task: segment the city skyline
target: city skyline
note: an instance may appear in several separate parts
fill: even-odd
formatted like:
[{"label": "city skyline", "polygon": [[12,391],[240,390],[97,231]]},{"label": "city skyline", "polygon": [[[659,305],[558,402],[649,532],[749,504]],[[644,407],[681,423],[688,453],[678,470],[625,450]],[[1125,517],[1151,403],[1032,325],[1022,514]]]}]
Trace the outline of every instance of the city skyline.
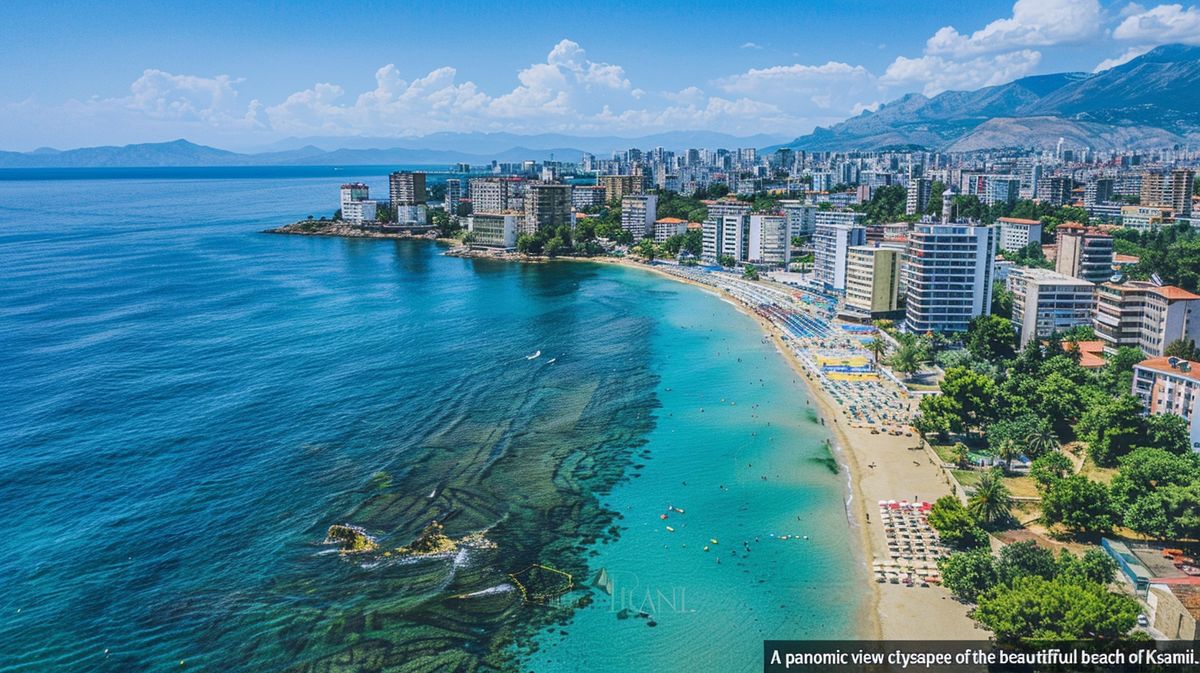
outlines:
[{"label": "city skyline", "polygon": [[760,2],[759,11],[712,5],[687,14],[670,9],[634,6],[526,8],[500,15],[489,6],[387,8],[373,3],[343,4],[336,18],[308,4],[280,10],[218,6],[175,10],[128,2],[115,12],[72,4],[0,9],[6,24],[23,26],[0,59],[0,148],[10,150],[161,141],[179,137],[240,150],[256,149],[289,136],[420,136],[441,131],[642,135],[671,130],[707,130],[742,135],[764,133],[795,136],[858,114],[911,91],[932,95],[946,90],[973,89],[1047,72],[1104,70],[1166,42],[1200,43],[1200,10],[1194,5],[1024,0],[953,6],[861,2],[809,7]]}]

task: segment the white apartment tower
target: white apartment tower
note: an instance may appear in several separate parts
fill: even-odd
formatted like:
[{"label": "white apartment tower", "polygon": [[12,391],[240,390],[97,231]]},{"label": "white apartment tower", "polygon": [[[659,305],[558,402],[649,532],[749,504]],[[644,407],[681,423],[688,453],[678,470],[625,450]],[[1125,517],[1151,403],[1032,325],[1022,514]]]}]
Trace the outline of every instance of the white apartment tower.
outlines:
[{"label": "white apartment tower", "polygon": [[621,200],[621,227],[628,231],[637,239],[653,235],[657,206],[657,195],[639,194],[624,196]]},{"label": "white apartment tower", "polygon": [[715,264],[723,255],[729,255],[740,261],[744,259],[742,251],[743,241],[749,242],[744,232],[748,227],[749,204],[731,200],[710,203],[707,208],[707,216],[702,227],[702,260],[710,264]]},{"label": "white apartment tower", "polygon": [[866,228],[861,226],[842,224],[828,224],[818,223],[813,236],[814,258],[814,274],[817,281],[834,290],[841,291],[846,289],[846,273],[849,247],[865,245],[866,241]]},{"label": "white apartment tower", "polygon": [[990,313],[997,233],[993,227],[953,223],[944,224],[918,223],[910,234],[907,249],[908,264],[905,330],[912,333],[939,332],[945,333],[964,332],[973,317]]}]

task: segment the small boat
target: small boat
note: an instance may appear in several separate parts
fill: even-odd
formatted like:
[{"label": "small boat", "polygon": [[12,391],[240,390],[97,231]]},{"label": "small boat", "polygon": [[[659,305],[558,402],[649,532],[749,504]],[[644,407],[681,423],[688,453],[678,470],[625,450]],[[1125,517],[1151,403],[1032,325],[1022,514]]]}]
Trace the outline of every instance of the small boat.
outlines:
[{"label": "small boat", "polygon": [[671,507],[672,510],[680,514],[684,514],[685,513],[683,509],[675,507]]},{"label": "small boat", "polygon": [[664,513],[660,515],[660,519],[662,520],[666,520],[668,517],[668,515]]},{"label": "small boat", "polygon": [[547,361],[549,363],[547,364],[552,364],[556,362],[557,358],[552,358]]},{"label": "small boat", "polygon": [[712,545],[716,545],[719,544],[717,539],[716,538],[712,538],[711,537],[710,542]]},{"label": "small boat", "polygon": [[526,357],[527,360],[532,360],[537,358],[541,356],[541,351],[539,350],[534,353],[533,354]]},{"label": "small boat", "polygon": [[675,530],[674,528],[670,526],[666,526],[666,530],[669,532],[675,532]]}]

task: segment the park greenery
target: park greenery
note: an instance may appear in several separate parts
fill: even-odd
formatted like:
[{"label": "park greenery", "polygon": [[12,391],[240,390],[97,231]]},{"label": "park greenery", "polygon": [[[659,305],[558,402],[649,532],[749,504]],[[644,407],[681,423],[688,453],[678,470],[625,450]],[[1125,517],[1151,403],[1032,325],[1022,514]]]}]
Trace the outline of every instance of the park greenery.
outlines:
[{"label": "park greenery", "polygon": [[1000,643],[1019,643],[1033,640],[1064,641],[1092,639],[1114,639],[1125,635],[1134,627],[1139,610],[1137,602],[1126,595],[1110,591],[1107,587],[1115,578],[1116,565],[1103,551],[1093,548],[1077,556],[1064,549],[1058,556],[1031,540],[1005,545],[995,557],[985,546],[958,551],[940,560],[938,564],[944,585],[963,601],[976,604],[973,616],[992,631]]},{"label": "park greenery", "polygon": [[[1090,540],[1119,526],[1157,539],[1200,539],[1200,458],[1190,450],[1187,421],[1172,414],[1145,414],[1141,400],[1130,394],[1132,366],[1143,358],[1137,349],[1124,348],[1111,355],[1104,367],[1092,372],[1080,366],[1078,349],[1068,348],[1056,337],[1043,342],[1033,341],[1017,351],[1010,321],[995,315],[975,319],[963,340],[965,347],[956,365],[946,368],[940,395],[922,398],[916,427],[923,435],[954,444],[950,451],[954,463],[966,464],[970,449],[996,458],[1001,471],[1009,471],[1015,461],[1026,458],[1041,501],[1041,522],[1052,530]],[[967,510],[975,524],[986,529],[1002,521],[998,507],[993,509],[995,482],[1001,482],[995,469],[980,476]],[[1115,472],[1111,485],[1076,472],[1085,460]],[[961,526],[950,531],[948,540],[971,539]],[[1068,443],[1081,453],[1075,461],[1061,450]],[[1181,352],[1195,345],[1183,342],[1175,347]]]}]

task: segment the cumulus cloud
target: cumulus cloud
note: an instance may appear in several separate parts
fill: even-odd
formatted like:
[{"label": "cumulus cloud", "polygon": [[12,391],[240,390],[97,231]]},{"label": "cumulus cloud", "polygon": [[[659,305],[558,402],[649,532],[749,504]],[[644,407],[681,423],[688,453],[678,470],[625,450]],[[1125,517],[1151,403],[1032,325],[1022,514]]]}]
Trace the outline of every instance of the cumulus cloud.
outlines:
[{"label": "cumulus cloud", "polygon": [[1123,20],[1112,33],[1115,38],[1125,40],[1138,40],[1146,43],[1159,44],[1178,42],[1196,45],[1200,45],[1200,8],[1193,6],[1185,8],[1180,4],[1162,4],[1147,10],[1140,5],[1130,4]]},{"label": "cumulus cloud", "polygon": [[1116,57],[1106,59],[1097,64],[1093,70],[1094,73],[1101,72],[1123,64],[1149,51],[1151,47],[1143,46],[1129,47],[1123,54]]},{"label": "cumulus cloud", "polygon": [[922,94],[932,96],[947,90],[962,90],[1002,84],[1032,73],[1042,58],[1040,52],[1030,50],[1012,52],[963,60],[950,59],[935,55],[926,55],[918,58],[898,57],[887,69],[881,79],[886,85],[897,87],[908,87],[922,85]]},{"label": "cumulus cloud", "polygon": [[798,116],[821,116],[825,122],[831,117],[850,115],[855,105],[861,103],[864,97],[873,97],[879,94],[877,79],[865,67],[840,62],[830,61],[819,65],[795,64],[748,70],[742,73],[717,80],[714,84],[726,93],[746,97],[771,103],[790,114]]},{"label": "cumulus cloud", "polygon": [[749,41],[744,43],[739,47],[742,49],[760,50],[764,48],[756,43]]},{"label": "cumulus cloud", "polygon": [[953,26],[943,27],[927,40],[925,52],[932,55],[952,56],[959,57],[1031,47],[1047,46],[1078,42],[1094,36],[1099,32],[1102,20],[1101,9],[1097,0],[1018,0],[1013,6],[1011,17],[996,20],[969,35],[960,34]]}]

